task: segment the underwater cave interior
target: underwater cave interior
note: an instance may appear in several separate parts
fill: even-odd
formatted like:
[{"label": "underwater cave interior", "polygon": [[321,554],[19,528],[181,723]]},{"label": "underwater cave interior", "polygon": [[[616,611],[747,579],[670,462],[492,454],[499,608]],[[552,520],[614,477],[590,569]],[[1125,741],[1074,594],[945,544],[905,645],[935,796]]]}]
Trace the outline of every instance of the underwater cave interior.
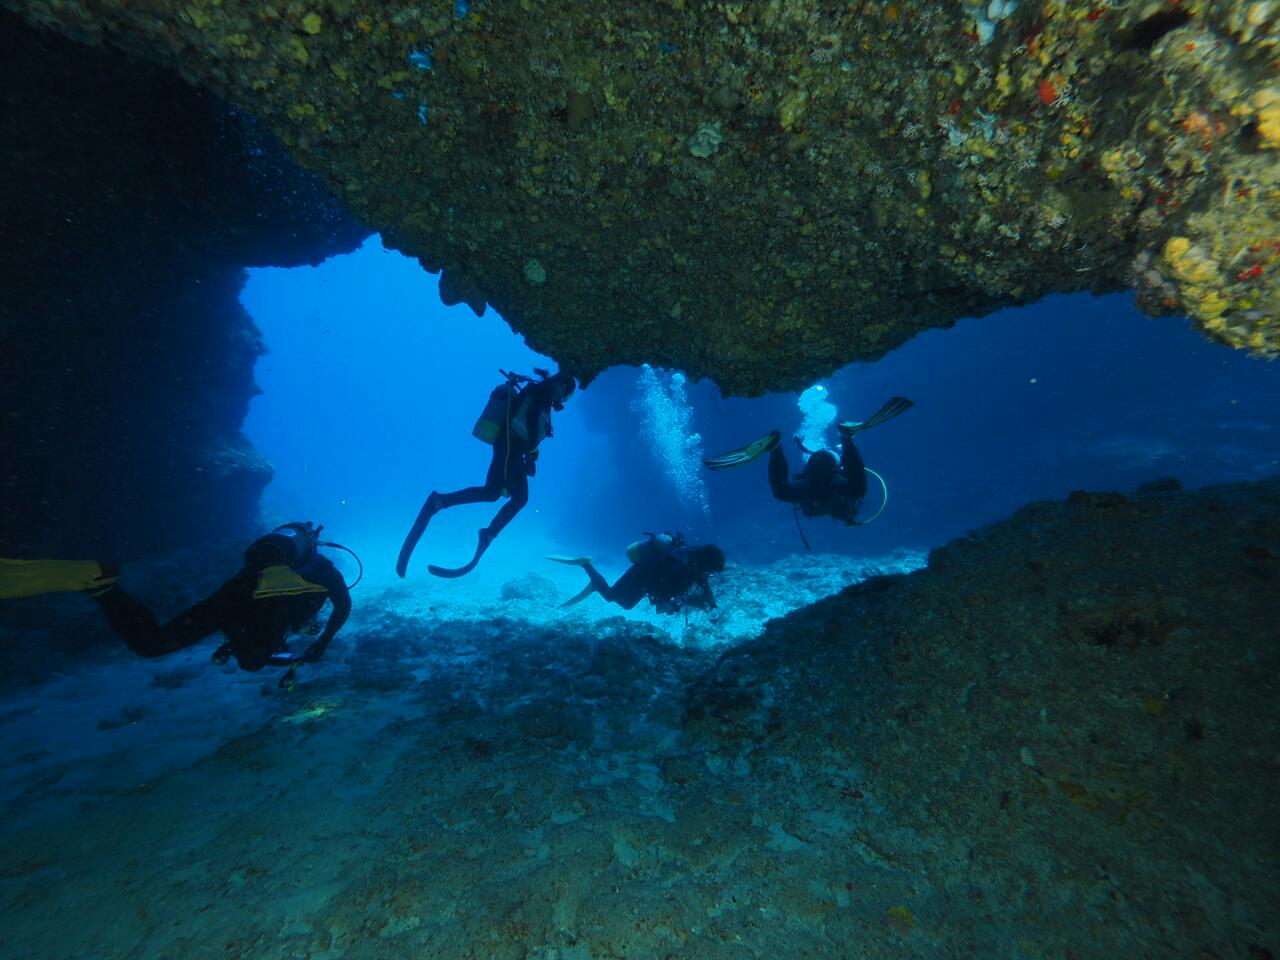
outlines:
[{"label": "underwater cave interior", "polygon": [[[483,957],[500,959],[1144,956],[1269,960],[1280,950],[1280,374],[1265,250],[1208,267],[1231,230],[1269,230],[1277,210],[1280,94],[1257,65],[1275,56],[1280,4],[567,4],[541,37],[532,5],[452,2],[377,11],[331,0],[309,6],[153,1],[139,11],[9,0],[0,12],[0,955],[13,959]],[[869,137],[876,103],[832,109],[831,79],[872,38],[898,49],[915,28],[922,50],[954,26],[968,57],[1015,57],[989,76],[933,51],[947,92],[937,146],[902,123],[863,161],[865,211],[844,209],[813,227],[839,138]],[[551,414],[526,504],[463,577],[478,532],[508,499],[447,506],[402,550],[417,513],[441,494],[483,482],[493,458],[477,420],[504,372],[556,371],[561,361],[583,384]],[[1089,162],[1089,79],[1178,105],[1180,138],[1160,218],[1133,198],[1161,133]],[[865,421],[892,397],[912,402],[901,416],[852,434],[868,470],[860,525],[780,501],[771,470],[823,448],[848,461],[840,421]],[[653,533],[724,549],[725,566],[672,598],[609,603]],[[344,585],[322,580],[314,558],[277,562],[291,579],[271,594],[254,552],[294,520],[325,525],[317,551],[350,587],[351,615],[328,643]],[[247,583],[246,622],[268,607],[289,648],[254,661],[253,630],[214,625],[209,599]],[[1033,189],[982,258],[979,192]],[[1039,170],[993,116],[1067,130]],[[1174,85],[1235,82],[1240,108],[1187,113]],[[1245,202],[1261,204],[1247,229],[1209,193],[1219,163]],[[579,71],[553,108],[512,80]],[[777,447],[728,470],[703,463],[778,431]],[[573,61],[568,50],[631,51],[630,67]],[[909,188],[876,180],[918,154]],[[922,79],[895,89],[905,104],[932,97]]]}]

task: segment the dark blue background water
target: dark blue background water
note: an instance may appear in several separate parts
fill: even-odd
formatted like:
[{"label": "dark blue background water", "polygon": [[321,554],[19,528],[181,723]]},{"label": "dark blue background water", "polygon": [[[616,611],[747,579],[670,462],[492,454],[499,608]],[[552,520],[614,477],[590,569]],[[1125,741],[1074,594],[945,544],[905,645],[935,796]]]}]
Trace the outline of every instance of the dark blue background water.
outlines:
[{"label": "dark blue background water", "polygon": [[[1130,489],[1142,481],[1172,475],[1190,486],[1280,473],[1280,368],[1207,342],[1180,318],[1144,318],[1125,296],[1097,297],[1065,296],[923,334],[877,363],[849,365],[824,383],[843,418],[864,419],[892,394],[912,398],[914,410],[859,437],[864,459],[889,482],[889,507],[876,523],[853,530],[826,520],[801,521],[814,550],[876,556],[900,547],[927,548],[1006,515],[1032,499],[1061,497],[1074,489]],[[480,483],[491,450],[469,434],[501,368],[525,371],[555,363],[531,352],[492,311],[478,319],[464,307],[443,308],[438,299],[437,278],[371,239],[361,250],[313,269],[254,271],[242,297],[272,350],[257,366],[263,394],[254,401],[245,431],[277,468],[263,505],[270,519],[308,515],[324,522],[330,535],[360,549],[370,566],[384,574],[426,493]],[[732,559],[760,561],[803,550],[790,508],[769,498],[764,459],[734,471],[686,473],[683,491],[672,482],[672,451],[658,452],[644,424],[678,422],[681,411],[671,405],[668,373],[656,377],[665,390],[639,389],[639,370],[619,367],[598,378],[558,416],[531,486],[531,503],[498,542],[503,551],[617,552],[642,531],[678,528],[725,545]],[[749,400],[721,398],[711,382],[687,387],[688,416],[706,454],[737,447],[775,427],[789,438],[801,425],[795,394]],[[462,562],[497,505],[456,508],[434,521],[415,562]],[[696,503],[703,482],[709,512]],[[864,517],[878,502],[874,483]],[[800,457],[787,441],[795,469]]]}]

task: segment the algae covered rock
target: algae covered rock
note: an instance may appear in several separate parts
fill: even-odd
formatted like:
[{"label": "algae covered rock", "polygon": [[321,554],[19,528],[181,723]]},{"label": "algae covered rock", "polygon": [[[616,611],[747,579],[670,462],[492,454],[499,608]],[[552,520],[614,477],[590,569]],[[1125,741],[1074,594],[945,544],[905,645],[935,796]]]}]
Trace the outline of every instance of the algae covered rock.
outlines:
[{"label": "algae covered rock", "polygon": [[[904,925],[945,943],[977,943],[976,956],[1026,955],[1002,945],[1003,931],[1016,931],[1043,956],[1138,956],[1154,944],[1172,956],[1209,956],[1228,946],[1241,956],[1269,956],[1280,934],[1273,910],[1275,876],[1270,857],[1280,837],[1272,806],[1280,775],[1273,743],[1280,716],[1280,650],[1273,624],[1280,570],[1280,481],[1183,492],[1165,481],[1133,495],[1078,493],[1061,503],[1034,503],[1009,519],[935,550],[925,571],[865,582],[770,624],[761,640],[729,650],[690,690],[686,708],[690,743],[744,761],[773,788],[760,788],[759,817],[775,817],[791,835],[823,838],[828,854],[851,842],[857,861],[930,880],[899,905],[917,919]],[[833,910],[824,930],[835,941],[856,934],[859,919]],[[1096,913],[1127,917],[1126,923],[1093,922]],[[780,756],[802,773],[783,773]]]},{"label": "algae covered rock", "polygon": [[554,582],[542,575],[531,572],[512,579],[502,585],[501,598],[505,601],[529,601],[546,604],[553,604],[559,599],[559,593]]},{"label": "algae covered rock", "polygon": [[877,357],[921,330],[1061,291],[1135,288],[1146,311],[1188,313],[1207,335],[1267,358],[1280,354],[1280,4],[1248,0],[1096,4],[906,0],[854,5],[795,2],[357,4],[336,0],[304,6],[229,0],[155,0],[126,4],[9,0],[28,19],[165,64],[252,112],[389,243],[444,272],[442,294],[479,312],[491,303],[535,346],[587,378],[610,364],[651,362],[714,377],[728,393],[801,386],[849,361]]}]

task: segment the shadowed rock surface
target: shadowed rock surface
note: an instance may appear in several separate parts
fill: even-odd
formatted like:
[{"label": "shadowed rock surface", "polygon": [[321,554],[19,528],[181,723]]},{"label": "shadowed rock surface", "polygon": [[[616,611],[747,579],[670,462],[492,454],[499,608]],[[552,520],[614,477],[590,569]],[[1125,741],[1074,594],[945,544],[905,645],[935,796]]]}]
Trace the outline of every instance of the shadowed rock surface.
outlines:
[{"label": "shadowed rock surface", "polygon": [[206,538],[238,535],[252,520],[271,468],[239,432],[254,387],[253,364],[263,349],[256,328],[239,303],[244,266],[308,264],[353,247],[364,235],[315,178],[300,171],[252,121],[159,68],[32,29],[8,12],[0,12],[0,373],[0,554],[28,556],[99,555],[121,560]]},{"label": "shadowed rock surface", "polygon": [[612,364],[649,362],[712,376],[730,393],[801,387],[848,361],[877,357],[920,330],[1059,291],[1137,288],[1145,310],[1188,313],[1211,336],[1266,357],[1280,353],[1280,200],[1280,5],[1254,0],[1185,0],[1179,4],[949,3],[710,2],[365,4],[343,0],[284,5],[234,0],[151,0],[135,3],[5,0],[29,19],[157,61],[252,112],[389,243],[440,270],[445,301],[495,305],[536,346],[587,377]]},{"label": "shadowed rock surface", "polygon": [[1183,493],[1172,486],[1132,495],[1088,494],[1037,505],[936,551],[927,570],[867,582],[771,623],[763,636],[722,654],[680,647],[621,617],[581,630],[566,622],[430,620],[402,615],[384,601],[289,699],[260,678],[201,674],[194,655],[156,666],[113,666],[100,678],[65,678],[0,713],[4,743],[25,756],[6,791],[0,861],[1,948],[7,957],[221,956],[338,958],[448,956],[526,960],[678,957],[1055,958],[1168,957],[1266,959],[1280,948],[1274,905],[1280,647],[1273,627],[1280,565],[1280,481]]}]

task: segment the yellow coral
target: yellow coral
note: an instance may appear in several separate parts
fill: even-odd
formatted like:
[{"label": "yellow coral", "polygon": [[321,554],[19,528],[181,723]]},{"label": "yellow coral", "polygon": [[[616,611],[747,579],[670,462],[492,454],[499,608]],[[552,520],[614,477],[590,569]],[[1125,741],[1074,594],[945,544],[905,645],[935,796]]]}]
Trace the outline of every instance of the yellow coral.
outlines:
[{"label": "yellow coral", "polygon": [[1270,86],[1256,93],[1252,100],[1252,104],[1257,111],[1257,128],[1261,141],[1261,146],[1271,149],[1280,149],[1280,86]]},{"label": "yellow coral", "polygon": [[910,929],[915,927],[917,923],[916,919],[912,913],[906,906],[894,906],[889,908],[888,913],[891,924],[901,929]]},{"label": "yellow coral", "polygon": [[1219,280],[1218,268],[1203,250],[1192,244],[1186,237],[1172,237],[1167,241],[1163,252],[1166,262],[1173,268],[1179,279],[1188,284],[1207,284]]},{"label": "yellow coral", "polygon": [[1201,318],[1206,320],[1219,317],[1229,309],[1229,303],[1214,291],[1210,291],[1201,298],[1199,308],[1196,312]]},{"label": "yellow coral", "polygon": [[308,12],[302,19],[302,26],[305,32],[312,35],[318,34],[322,28],[322,18],[317,14],[313,12]]},{"label": "yellow coral", "polygon": [[785,130],[789,130],[796,124],[803,112],[807,98],[807,92],[802,89],[795,89],[782,98],[779,109],[780,125]]},{"label": "yellow coral", "polygon": [[212,22],[212,17],[195,5],[190,5],[182,11],[184,18],[190,22],[193,26],[200,30],[206,29]]}]

